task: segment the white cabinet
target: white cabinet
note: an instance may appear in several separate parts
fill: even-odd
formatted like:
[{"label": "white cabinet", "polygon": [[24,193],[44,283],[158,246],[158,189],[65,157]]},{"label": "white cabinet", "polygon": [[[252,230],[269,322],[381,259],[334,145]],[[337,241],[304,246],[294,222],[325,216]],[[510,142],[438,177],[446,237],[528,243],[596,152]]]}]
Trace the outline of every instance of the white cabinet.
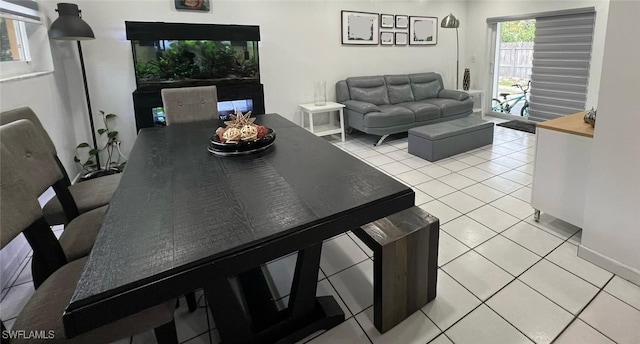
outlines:
[{"label": "white cabinet", "polygon": [[583,112],[574,115],[539,123],[536,132],[536,156],[535,160],[531,203],[538,217],[540,211],[579,227],[583,226],[584,207],[589,178],[589,169],[593,133],[593,129],[590,125],[583,122]]}]

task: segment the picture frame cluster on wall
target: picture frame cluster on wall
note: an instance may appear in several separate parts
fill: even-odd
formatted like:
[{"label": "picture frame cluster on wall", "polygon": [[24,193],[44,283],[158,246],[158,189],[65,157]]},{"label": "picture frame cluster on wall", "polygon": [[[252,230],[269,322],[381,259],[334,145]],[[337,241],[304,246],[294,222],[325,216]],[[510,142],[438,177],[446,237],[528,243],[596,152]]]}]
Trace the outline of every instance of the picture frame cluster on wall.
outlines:
[{"label": "picture frame cluster on wall", "polygon": [[438,17],[385,14],[343,10],[341,13],[341,36],[343,45],[396,45],[400,46],[405,45],[436,45],[438,36]]}]

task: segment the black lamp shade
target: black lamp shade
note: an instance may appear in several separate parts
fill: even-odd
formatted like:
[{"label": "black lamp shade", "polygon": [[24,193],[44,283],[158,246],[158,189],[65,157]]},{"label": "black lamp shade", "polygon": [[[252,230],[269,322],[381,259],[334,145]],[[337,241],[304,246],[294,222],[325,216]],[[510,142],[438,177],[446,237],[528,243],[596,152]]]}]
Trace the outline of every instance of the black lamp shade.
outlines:
[{"label": "black lamp shade", "polygon": [[441,27],[444,28],[458,28],[459,26],[459,21],[453,14],[449,14],[442,19],[441,23]]},{"label": "black lamp shade", "polygon": [[49,32],[52,39],[61,40],[84,40],[95,39],[95,36],[91,28],[81,17],[80,12],[81,12],[76,4],[66,3],[58,3],[56,11],[59,13],[59,17],[51,25]]}]

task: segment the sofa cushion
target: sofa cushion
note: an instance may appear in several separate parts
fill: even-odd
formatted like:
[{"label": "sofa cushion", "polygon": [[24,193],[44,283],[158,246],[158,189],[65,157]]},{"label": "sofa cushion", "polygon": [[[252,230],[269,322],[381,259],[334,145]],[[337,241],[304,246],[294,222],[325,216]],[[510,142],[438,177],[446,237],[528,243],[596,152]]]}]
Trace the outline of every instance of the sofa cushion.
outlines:
[{"label": "sofa cushion", "polygon": [[441,113],[441,117],[446,117],[465,114],[471,113],[473,108],[473,99],[469,98],[463,101],[460,101],[449,99],[436,98],[438,99],[429,99],[421,101],[422,103],[426,103],[434,105],[440,108]]},{"label": "sofa cushion", "polygon": [[377,105],[389,104],[389,100],[386,85],[383,76],[368,76],[366,77],[357,77],[347,78],[346,81],[348,86],[351,99],[359,101],[368,102]]},{"label": "sofa cushion", "polygon": [[397,105],[407,108],[414,112],[416,122],[425,121],[436,119],[440,117],[440,110],[438,106],[431,104],[423,102],[409,102],[405,103],[401,103]]},{"label": "sofa cushion", "polygon": [[415,100],[422,100],[434,98],[438,97],[439,93],[443,88],[442,80],[439,75],[435,73],[421,73],[417,74],[412,74],[408,75]]},{"label": "sofa cushion", "polygon": [[389,101],[391,104],[395,104],[414,101],[414,97],[411,88],[410,81],[407,75],[388,75],[384,77],[387,87],[389,95]]},{"label": "sofa cushion", "polygon": [[394,126],[412,123],[415,121],[414,114],[412,111],[405,107],[394,105],[378,105],[382,112],[371,112],[364,115],[364,127],[377,128],[392,127]]}]

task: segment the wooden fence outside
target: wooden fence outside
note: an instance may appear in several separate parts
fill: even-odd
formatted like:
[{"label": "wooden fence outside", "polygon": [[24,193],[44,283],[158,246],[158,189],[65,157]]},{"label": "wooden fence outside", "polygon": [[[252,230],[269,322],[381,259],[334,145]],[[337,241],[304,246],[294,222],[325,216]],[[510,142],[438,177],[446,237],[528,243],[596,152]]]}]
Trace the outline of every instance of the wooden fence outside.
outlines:
[{"label": "wooden fence outside", "polygon": [[499,74],[500,78],[515,78],[530,79],[532,70],[533,50],[534,42],[508,42],[500,44],[500,53]]}]

